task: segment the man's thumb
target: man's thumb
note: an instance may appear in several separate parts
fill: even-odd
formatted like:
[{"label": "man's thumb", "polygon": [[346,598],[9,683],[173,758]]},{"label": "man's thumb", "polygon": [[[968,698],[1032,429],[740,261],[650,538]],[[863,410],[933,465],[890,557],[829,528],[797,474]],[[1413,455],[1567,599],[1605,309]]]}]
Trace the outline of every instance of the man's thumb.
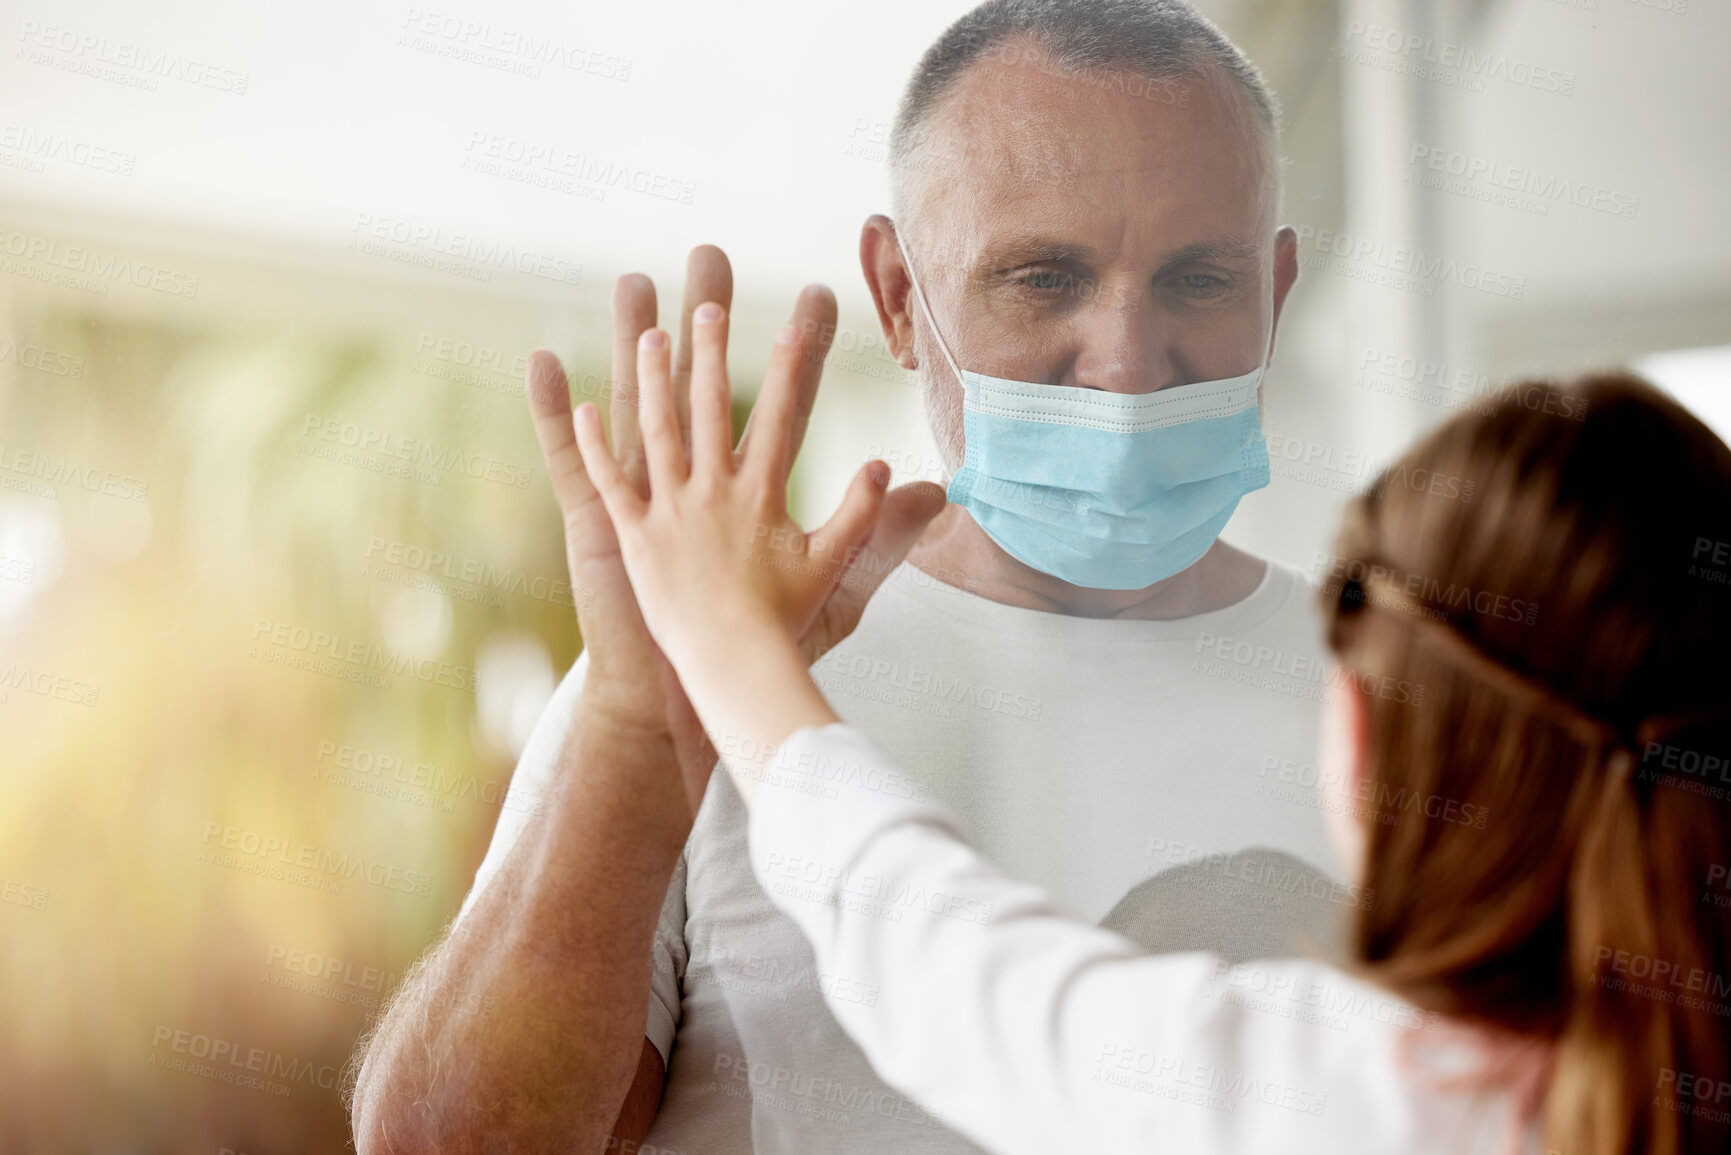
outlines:
[{"label": "man's thumb", "polygon": [[809,662],[815,660],[854,630],[869,600],[892,570],[901,564],[909,550],[946,503],[945,490],[932,482],[922,481],[900,486],[886,494],[870,537],[842,573],[838,585],[804,644]]}]

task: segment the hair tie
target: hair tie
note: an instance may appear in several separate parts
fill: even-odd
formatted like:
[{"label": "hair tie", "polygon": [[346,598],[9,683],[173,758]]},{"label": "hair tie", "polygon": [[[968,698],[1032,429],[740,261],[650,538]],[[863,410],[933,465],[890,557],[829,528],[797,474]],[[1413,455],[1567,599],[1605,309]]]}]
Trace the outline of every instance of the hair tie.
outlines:
[{"label": "hair tie", "polygon": [[1649,717],[1636,725],[1632,741],[1615,725],[1588,712],[1549,687],[1523,675],[1483,651],[1456,628],[1445,611],[1421,604],[1380,574],[1372,574],[1367,583],[1356,579],[1346,579],[1338,602],[1343,612],[1356,612],[1366,606],[1398,612],[1450,652],[1481,681],[1489,683],[1566,728],[1576,739],[1606,755],[1607,774],[1615,781],[1632,781],[1641,751],[1650,743],[1663,741],[1670,735],[1719,720],[1731,720],[1731,702],[1704,709]]},{"label": "hair tie", "polygon": [[1457,629],[1444,611],[1418,602],[1384,577],[1374,574],[1367,583],[1350,578],[1346,585],[1357,588],[1355,596],[1342,589],[1343,609],[1351,598],[1353,610],[1362,605],[1398,612],[1434,641],[1438,642],[1477,679],[1522,702],[1527,709],[1549,717],[1582,743],[1608,755],[1607,770],[1614,779],[1629,779],[1635,758],[1634,749],[1616,726],[1590,713],[1547,686],[1515,671],[1503,662],[1488,655]]}]

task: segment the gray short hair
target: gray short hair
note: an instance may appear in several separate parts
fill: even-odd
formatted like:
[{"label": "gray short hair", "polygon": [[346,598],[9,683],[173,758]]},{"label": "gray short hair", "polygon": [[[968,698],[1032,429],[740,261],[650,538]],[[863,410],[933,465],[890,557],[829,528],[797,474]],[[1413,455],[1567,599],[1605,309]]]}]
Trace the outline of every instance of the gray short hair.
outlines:
[{"label": "gray short hair", "polygon": [[1214,24],[1183,0],[987,0],[954,22],[924,53],[904,92],[890,137],[889,156],[892,183],[899,191],[911,157],[922,141],[922,128],[936,106],[974,64],[1008,40],[1029,36],[1047,50],[1054,64],[1069,73],[1125,72],[1158,83],[1198,75],[1211,65],[1220,67],[1248,98],[1250,110],[1268,142],[1271,161],[1279,156],[1279,107],[1258,70]]}]

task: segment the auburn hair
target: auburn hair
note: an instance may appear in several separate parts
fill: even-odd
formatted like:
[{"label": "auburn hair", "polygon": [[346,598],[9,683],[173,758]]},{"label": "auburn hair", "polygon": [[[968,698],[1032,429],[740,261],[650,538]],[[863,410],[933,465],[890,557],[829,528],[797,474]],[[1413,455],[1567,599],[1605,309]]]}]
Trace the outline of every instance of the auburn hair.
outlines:
[{"label": "auburn hair", "polygon": [[1616,374],[1513,385],[1431,432],[1348,507],[1322,599],[1330,646],[1344,668],[1414,686],[1406,699],[1365,694],[1368,750],[1358,797],[1369,800],[1362,885],[1379,899],[1354,911],[1349,960],[1360,973],[1426,1009],[1537,1046],[1551,1057],[1535,1101],[1546,1147],[1570,1155],[1704,1155],[1731,1150],[1731,674],[1731,449],[1684,408],[1639,377]]}]

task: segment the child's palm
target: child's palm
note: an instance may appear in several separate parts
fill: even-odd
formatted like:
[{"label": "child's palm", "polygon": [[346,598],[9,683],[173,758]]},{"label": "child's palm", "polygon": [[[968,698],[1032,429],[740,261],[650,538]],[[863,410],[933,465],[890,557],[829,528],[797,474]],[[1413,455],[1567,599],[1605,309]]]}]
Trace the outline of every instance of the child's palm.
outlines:
[{"label": "child's palm", "polygon": [[685,449],[673,400],[666,335],[654,329],[639,344],[639,415],[650,482],[647,501],[633,489],[608,450],[593,406],[579,409],[577,435],[585,466],[612,519],[639,604],[652,634],[670,657],[749,627],[773,627],[797,639],[806,633],[877,522],[890,472],[882,462],[871,462],[854,478],[837,513],[819,530],[807,536],[786,512],[786,477],[794,417],[798,354],[797,333],[789,327],[778,339],[745,443],[736,456],[731,444],[730,399],[725,366],[726,326],[719,306],[705,305],[694,315],[690,454]]}]

